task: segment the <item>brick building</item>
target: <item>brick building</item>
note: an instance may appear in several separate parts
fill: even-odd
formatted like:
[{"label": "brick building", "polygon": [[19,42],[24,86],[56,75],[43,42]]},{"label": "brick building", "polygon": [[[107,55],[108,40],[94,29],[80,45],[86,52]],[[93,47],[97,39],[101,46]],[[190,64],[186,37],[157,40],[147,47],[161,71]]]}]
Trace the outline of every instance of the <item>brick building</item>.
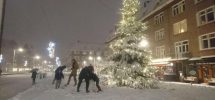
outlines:
[{"label": "brick building", "polygon": [[[149,37],[150,47],[153,53],[153,59],[152,64],[159,67],[161,71],[164,70],[164,73],[160,73],[162,78],[167,80],[184,81],[207,82],[211,83],[215,82],[215,0],[159,0],[166,2],[156,4],[152,11],[144,15],[141,19],[142,22],[147,23],[148,28],[146,31]],[[150,0],[144,0],[148,2]]]}]

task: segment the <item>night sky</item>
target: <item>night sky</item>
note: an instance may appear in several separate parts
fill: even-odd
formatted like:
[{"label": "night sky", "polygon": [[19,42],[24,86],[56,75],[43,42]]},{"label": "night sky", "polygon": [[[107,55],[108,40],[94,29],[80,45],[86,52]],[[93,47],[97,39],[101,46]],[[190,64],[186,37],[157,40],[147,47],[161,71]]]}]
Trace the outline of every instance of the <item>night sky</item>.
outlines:
[{"label": "night sky", "polygon": [[121,6],[121,0],[6,0],[6,10],[5,23],[4,36],[3,38],[15,40],[21,43],[26,43],[33,44],[38,51],[43,54],[47,53],[46,49],[49,41],[54,41],[57,45],[57,50],[59,53],[72,48],[73,44],[80,40],[80,45],[85,43],[89,44],[101,44],[105,42],[110,35],[110,31],[115,28],[114,27],[119,19],[119,9]]}]

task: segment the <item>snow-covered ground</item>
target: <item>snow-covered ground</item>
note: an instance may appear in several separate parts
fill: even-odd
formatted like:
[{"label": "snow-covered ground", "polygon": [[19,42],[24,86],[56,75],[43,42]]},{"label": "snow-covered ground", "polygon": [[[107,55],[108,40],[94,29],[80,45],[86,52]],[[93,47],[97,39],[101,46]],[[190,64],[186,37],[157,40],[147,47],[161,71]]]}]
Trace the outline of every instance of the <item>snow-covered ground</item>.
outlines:
[{"label": "snow-covered ground", "polygon": [[26,90],[32,86],[31,75],[29,74],[18,74],[14,75],[4,75],[0,77],[0,100],[7,100],[7,99],[12,97],[16,95],[21,92],[22,92]]},{"label": "snow-covered ground", "polygon": [[[54,85],[51,84],[52,80],[52,78],[48,78],[44,80],[39,82],[34,86],[10,99],[8,100],[214,100],[215,96],[215,88],[211,87],[198,86],[194,85],[186,84],[182,84],[170,83],[162,82],[159,89],[134,89],[122,87],[108,87],[102,86],[103,90],[103,92],[97,93],[93,92],[95,88],[96,87],[91,85],[90,93],[86,93],[85,90],[85,84],[82,84],[81,90],[78,94],[76,91],[76,87],[73,86],[73,80],[71,80],[71,84],[67,87],[58,89],[54,89]],[[64,85],[66,83],[65,80],[67,80],[67,77],[62,84]]]}]

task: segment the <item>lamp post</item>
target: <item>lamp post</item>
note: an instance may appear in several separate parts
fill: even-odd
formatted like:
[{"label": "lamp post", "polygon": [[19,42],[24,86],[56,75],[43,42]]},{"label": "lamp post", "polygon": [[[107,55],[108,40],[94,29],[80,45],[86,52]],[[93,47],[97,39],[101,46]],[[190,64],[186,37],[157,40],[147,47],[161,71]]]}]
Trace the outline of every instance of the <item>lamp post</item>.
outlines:
[{"label": "lamp post", "polygon": [[16,51],[21,52],[25,51],[24,50],[23,48],[20,48],[16,49],[18,50],[14,49],[13,54],[13,60],[12,67],[14,68],[15,67],[16,59],[15,60],[16,55]]}]

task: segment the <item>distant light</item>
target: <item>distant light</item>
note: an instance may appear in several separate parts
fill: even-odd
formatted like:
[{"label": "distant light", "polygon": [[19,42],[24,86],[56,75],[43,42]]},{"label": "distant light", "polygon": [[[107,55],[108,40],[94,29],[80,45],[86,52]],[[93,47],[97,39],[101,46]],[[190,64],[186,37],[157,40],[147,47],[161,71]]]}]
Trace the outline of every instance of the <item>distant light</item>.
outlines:
[{"label": "distant light", "polygon": [[85,61],[83,61],[83,64],[86,65],[88,63]]},{"label": "distant light", "polygon": [[93,57],[91,56],[90,55],[88,59],[90,60],[93,60]]},{"label": "distant light", "polygon": [[13,73],[14,72],[17,72],[19,70],[16,68],[12,68]]},{"label": "distant light", "polygon": [[2,53],[0,56],[0,63],[2,63],[3,57]]},{"label": "distant light", "polygon": [[139,47],[147,47],[148,45],[148,41],[144,40],[141,40],[140,44],[139,42]]},{"label": "distant light", "polygon": [[170,62],[170,66],[173,66],[175,64],[171,63]]},{"label": "distant light", "polygon": [[35,59],[37,59],[37,60],[41,58],[38,54],[37,56],[36,54]]},{"label": "distant light", "polygon": [[18,50],[19,52],[23,52],[25,50],[23,48],[19,48]]},{"label": "distant light", "polygon": [[24,63],[25,68],[28,64],[28,61],[26,60]]},{"label": "distant light", "polygon": [[45,60],[44,59],[44,63],[47,64],[47,61]]},{"label": "distant light", "polygon": [[101,59],[100,55],[99,57],[98,55],[97,60],[100,61]]},{"label": "distant light", "polygon": [[49,47],[47,49],[49,53],[49,57],[52,58],[54,58],[55,48],[55,43],[54,42],[50,42],[49,45]]},{"label": "distant light", "polygon": [[57,66],[61,66],[61,62],[59,57],[56,57],[56,64]]}]

